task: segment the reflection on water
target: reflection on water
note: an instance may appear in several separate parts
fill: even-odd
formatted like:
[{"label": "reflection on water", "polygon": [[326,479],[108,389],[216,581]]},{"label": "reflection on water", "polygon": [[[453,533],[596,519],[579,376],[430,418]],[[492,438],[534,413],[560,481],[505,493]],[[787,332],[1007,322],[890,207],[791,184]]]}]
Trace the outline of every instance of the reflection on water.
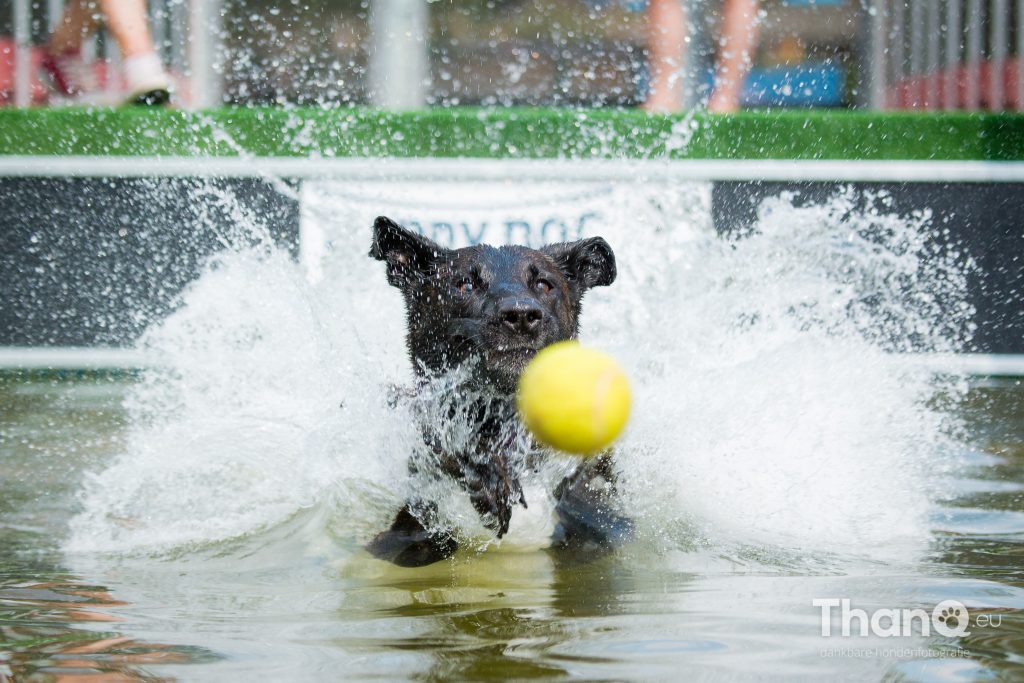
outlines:
[{"label": "reflection on water", "polygon": [[107,589],[65,571],[58,548],[68,516],[75,508],[75,494],[85,470],[102,465],[119,446],[124,417],[121,402],[125,385],[105,376],[77,373],[60,376],[0,376],[0,679],[74,681],[158,680],[146,672],[148,666],[209,660],[213,654],[199,649],[136,639],[120,630],[130,606]]},{"label": "reflection on water", "polygon": [[17,580],[11,568],[0,580],[0,648],[4,655],[0,662],[0,673],[26,679],[42,677],[53,681],[114,680],[159,680],[146,674],[146,667],[209,660],[212,656],[201,650],[181,646],[139,641],[116,630],[122,619],[113,611],[127,605],[102,588],[80,584],[68,577],[38,582]]},{"label": "reflection on water", "polygon": [[[783,680],[844,676],[909,680],[1014,679],[1024,675],[1024,385],[1009,381],[976,385],[962,407],[973,452],[965,454],[970,466],[949,480],[945,501],[934,520],[932,550],[923,560],[765,564],[755,557],[720,557],[702,550],[669,552],[633,547],[589,563],[560,553],[502,548],[413,571],[385,565],[361,553],[355,540],[325,533],[324,512],[312,507],[274,529],[234,542],[163,558],[65,554],[60,550],[82,478],[105,465],[121,446],[125,421],[121,400],[130,379],[84,375],[60,378],[7,376],[0,388],[0,680],[210,680],[247,676],[296,680],[339,678],[508,679],[512,678],[671,679],[684,670],[694,678],[773,676]],[[847,597],[863,609],[930,607],[945,599],[958,599],[970,608],[971,633],[962,637],[823,638],[813,597]]]}]

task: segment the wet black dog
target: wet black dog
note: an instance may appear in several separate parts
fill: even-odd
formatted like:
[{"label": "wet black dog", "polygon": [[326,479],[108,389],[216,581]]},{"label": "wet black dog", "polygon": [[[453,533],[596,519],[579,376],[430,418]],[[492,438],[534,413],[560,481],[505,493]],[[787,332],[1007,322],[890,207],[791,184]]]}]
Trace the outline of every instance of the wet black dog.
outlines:
[{"label": "wet black dog", "polygon": [[[487,392],[469,408],[477,428],[473,446],[455,452],[435,436],[431,424],[420,425],[432,455],[428,466],[462,484],[484,524],[500,538],[507,532],[514,504],[526,505],[519,479],[522,467],[509,458],[511,431],[506,428],[516,420],[514,394],[519,375],[538,351],[553,342],[576,338],[582,297],[589,288],[610,285],[617,275],[614,253],[602,237],[549,245],[539,250],[518,246],[495,247],[484,245],[448,250],[384,217],[376,219],[370,257],[386,262],[388,282],[403,292],[407,315],[407,343],[415,371],[420,378],[465,366],[472,374],[472,382]],[[555,544],[609,546],[629,534],[630,522],[613,510],[614,479],[608,455],[588,460],[555,488],[557,524]],[[458,545],[450,530],[436,528],[432,501],[418,499],[407,502],[390,527],[367,545],[372,554],[405,567],[433,563],[453,554]],[[413,469],[423,467],[423,462],[410,464]]]}]

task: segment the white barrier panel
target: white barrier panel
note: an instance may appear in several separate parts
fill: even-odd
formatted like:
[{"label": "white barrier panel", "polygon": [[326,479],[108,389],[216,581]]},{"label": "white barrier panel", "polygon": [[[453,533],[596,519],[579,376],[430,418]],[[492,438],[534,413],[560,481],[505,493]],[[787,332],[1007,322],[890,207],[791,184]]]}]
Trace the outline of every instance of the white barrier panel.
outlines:
[{"label": "white barrier panel", "polygon": [[376,216],[385,215],[446,247],[461,247],[476,244],[519,244],[533,247],[600,234],[614,244],[636,227],[623,220],[629,206],[653,206],[666,201],[666,196],[677,197],[683,206],[674,206],[672,212],[688,214],[687,224],[710,229],[711,182],[662,183],[617,183],[594,181],[563,182],[491,180],[471,182],[444,180],[429,182],[391,181],[348,182],[324,180],[303,182],[300,197],[300,257],[313,281],[320,278],[323,259],[327,258],[334,242],[350,235],[354,227],[362,227],[367,235]]}]

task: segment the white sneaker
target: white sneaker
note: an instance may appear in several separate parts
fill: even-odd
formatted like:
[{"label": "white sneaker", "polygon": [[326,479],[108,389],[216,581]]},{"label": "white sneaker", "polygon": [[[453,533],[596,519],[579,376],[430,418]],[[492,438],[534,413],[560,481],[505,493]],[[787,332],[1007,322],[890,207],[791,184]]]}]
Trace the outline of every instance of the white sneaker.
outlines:
[{"label": "white sneaker", "polygon": [[127,93],[124,101],[128,104],[151,105],[164,105],[170,100],[171,90],[171,80],[164,70],[158,57],[155,52],[126,58],[123,62],[122,68],[127,86]]}]

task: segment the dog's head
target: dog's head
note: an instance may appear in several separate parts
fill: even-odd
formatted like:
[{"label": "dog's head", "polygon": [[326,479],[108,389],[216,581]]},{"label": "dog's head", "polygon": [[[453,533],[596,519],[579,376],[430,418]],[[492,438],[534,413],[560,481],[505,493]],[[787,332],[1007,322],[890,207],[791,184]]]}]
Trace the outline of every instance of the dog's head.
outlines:
[{"label": "dog's head", "polygon": [[473,357],[479,357],[481,378],[498,390],[513,391],[520,374],[535,353],[548,344],[576,337],[582,297],[589,288],[612,284],[616,275],[615,257],[609,245],[600,237],[546,246],[539,250],[518,246],[495,247],[482,245],[453,250],[444,248],[382,216],[375,220],[370,256],[387,263],[388,282],[402,291],[406,302],[409,350],[418,371],[449,369]]}]

